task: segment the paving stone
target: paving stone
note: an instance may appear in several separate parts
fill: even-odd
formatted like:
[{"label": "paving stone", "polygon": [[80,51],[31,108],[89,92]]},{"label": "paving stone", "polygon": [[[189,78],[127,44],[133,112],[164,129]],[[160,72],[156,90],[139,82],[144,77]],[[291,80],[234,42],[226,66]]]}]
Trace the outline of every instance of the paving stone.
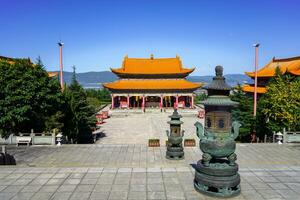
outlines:
[{"label": "paving stone", "polygon": [[89,185],[96,184],[98,180],[99,179],[91,179],[85,178],[81,180],[80,184],[85,185]]},{"label": "paving stone", "polygon": [[15,197],[15,193],[11,192],[1,192],[0,195],[0,199],[3,200],[10,200],[14,195]]},{"label": "paving stone", "polygon": [[59,185],[46,185],[41,187],[39,192],[44,192],[42,193],[46,192],[44,193],[50,192],[48,193],[53,192],[55,192],[59,187]]},{"label": "paving stone", "polygon": [[76,192],[89,192],[93,191],[94,187],[94,185],[78,185],[75,191]]},{"label": "paving stone", "polygon": [[288,187],[282,183],[268,183],[268,184],[271,188],[275,190],[282,189],[288,189]]},{"label": "paving stone", "polygon": [[184,193],[183,192],[175,191],[170,191],[172,192],[167,191],[166,193],[167,199],[184,199],[182,200],[186,199]]},{"label": "paving stone", "polygon": [[58,179],[62,179],[63,178],[64,179],[68,177],[70,175],[66,173],[58,173],[56,174],[51,178]]},{"label": "paving stone", "polygon": [[50,179],[41,178],[37,178],[33,180],[33,181],[28,184],[32,185],[42,185],[46,184],[49,180]]},{"label": "paving stone", "polygon": [[47,185],[59,185],[63,183],[65,179],[52,178],[50,179],[49,180],[46,184]]},{"label": "paving stone", "polygon": [[19,192],[21,193],[17,193],[12,199],[13,200],[30,200],[31,198],[35,193],[33,192]]},{"label": "paving stone", "polygon": [[130,182],[130,178],[117,178],[114,180],[114,184],[127,184],[127,186]]},{"label": "paving stone", "polygon": [[127,184],[124,185],[123,183],[123,185],[119,184],[115,184],[117,185],[112,185],[112,189],[113,193],[115,191],[128,191],[129,187],[129,185]]},{"label": "paving stone", "polygon": [[133,168],[132,172],[138,172],[143,173],[141,172],[145,172],[148,170],[145,168]]},{"label": "paving stone", "polygon": [[120,200],[127,199],[128,195],[128,191],[113,191],[115,192],[111,192],[109,196],[109,200],[113,199],[114,200]]},{"label": "paving stone", "polygon": [[119,167],[118,172],[132,172],[132,168],[120,168]]},{"label": "paving stone", "polygon": [[85,192],[76,192],[72,193],[72,195],[70,199],[71,200],[85,200],[89,199],[89,198],[91,194],[91,192],[83,191]]},{"label": "paving stone", "polygon": [[50,179],[51,178],[56,174],[52,173],[47,173],[43,174],[35,174],[39,176],[36,178],[45,179]]},{"label": "paving stone", "polygon": [[86,173],[84,178],[87,179],[96,179],[100,177],[101,173]]},{"label": "paving stone", "polygon": [[51,198],[51,200],[68,200],[72,194],[71,192],[57,192],[53,194]]},{"label": "paving stone", "polygon": [[37,192],[39,193],[35,193],[31,198],[33,200],[47,200],[52,198],[50,197],[54,194],[51,192],[46,192],[48,193],[44,192]]},{"label": "paving stone", "polygon": [[17,186],[11,185],[13,186],[8,186],[3,190],[0,192],[3,193],[1,192],[6,193],[16,193],[20,191],[24,186]]},{"label": "paving stone", "polygon": [[0,192],[6,188],[8,186],[0,186]]},{"label": "paving stone", "polygon": [[103,192],[95,192],[91,193],[90,199],[93,200],[107,200],[109,197],[110,192],[106,192],[102,191]]},{"label": "paving stone", "polygon": [[103,171],[103,167],[91,167],[90,169],[89,167],[88,173],[101,173]]},{"label": "paving stone", "polygon": [[85,175],[85,173],[71,173],[69,177],[67,178],[72,179],[80,179],[84,177]]},{"label": "paving stone", "polygon": [[32,185],[28,185],[24,187],[21,191],[22,193],[26,193],[31,192],[29,193],[34,193],[38,191],[40,191],[38,190],[42,187],[40,186],[34,185],[36,186]]},{"label": "paving stone", "polygon": [[147,190],[150,191],[154,192],[159,191],[165,191],[164,185],[162,184],[148,184],[147,186]]},{"label": "paving stone", "polygon": [[166,195],[165,192],[160,192],[156,191],[154,192],[148,192],[147,194],[147,198],[152,200],[156,199],[154,200],[160,199],[161,200],[166,199]]},{"label": "paving stone", "polygon": [[78,185],[62,185],[58,188],[57,192],[73,192],[77,186]]},{"label": "paving stone", "polygon": [[63,184],[77,185],[78,184],[81,182],[81,179],[77,178],[69,178],[65,180]]},{"label": "paving stone", "polygon": [[7,178],[3,178],[5,179],[1,179],[0,182],[0,186],[7,186],[12,184],[18,179]]},{"label": "paving stone", "polygon": [[111,191],[112,187],[112,186],[113,185],[109,184],[104,185],[106,184],[102,184],[100,185],[96,185],[94,188],[94,192],[98,193],[99,192],[107,192]]},{"label": "paving stone", "polygon": [[13,181],[12,185],[26,185],[30,183],[33,179],[27,179],[21,178],[19,179],[17,179],[14,183]]},{"label": "paving stone", "polygon": [[109,178],[104,177],[100,177],[97,182],[97,184],[113,184],[114,182],[114,178],[107,177]]},{"label": "paving stone", "polygon": [[256,191],[264,197],[264,198],[269,199],[267,198],[271,199],[274,199],[279,198],[277,199],[282,199],[282,196],[278,193],[276,191],[267,189],[262,189],[264,190],[258,190]]},{"label": "paving stone", "polygon": [[146,200],[147,198],[147,192],[145,191],[130,191],[128,197],[129,200]]},{"label": "paving stone", "polygon": [[146,187],[147,188],[145,184],[138,184],[140,185],[136,184],[138,185],[130,185],[130,191],[137,192],[141,192],[146,191]]}]

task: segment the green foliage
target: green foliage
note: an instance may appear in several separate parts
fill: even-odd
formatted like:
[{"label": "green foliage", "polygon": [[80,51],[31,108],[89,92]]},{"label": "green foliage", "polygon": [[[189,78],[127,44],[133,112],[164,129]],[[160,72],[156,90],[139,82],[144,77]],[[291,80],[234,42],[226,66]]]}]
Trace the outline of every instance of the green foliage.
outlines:
[{"label": "green foliage", "polygon": [[[63,97],[57,80],[53,78],[49,78],[47,73],[44,69],[40,59],[35,66],[27,59],[15,59],[12,63],[4,60],[0,60],[0,133],[2,137],[8,137],[11,133],[24,132],[29,132],[31,128],[37,132],[45,130],[46,126],[49,128],[51,127],[46,123],[50,116],[55,115],[60,108],[63,102]],[[51,119],[53,124],[55,119]]]},{"label": "green foliage", "polygon": [[196,103],[200,103],[198,102],[205,100],[207,98],[207,94],[206,93],[203,93],[196,95],[195,100]]},{"label": "green foliage", "polygon": [[111,102],[111,99],[110,92],[106,89],[105,88],[100,90],[92,89],[87,89],[86,91],[88,103],[93,107],[95,112],[99,111],[99,110],[102,106]]},{"label": "green foliage", "polygon": [[276,75],[270,82],[267,87],[268,92],[261,98],[260,103],[262,107],[262,112],[268,120],[267,127],[271,130],[276,131],[281,131],[284,127],[288,129],[294,130],[299,129],[300,123],[299,124],[300,118],[300,79],[289,75],[288,74],[282,75],[278,69]]},{"label": "green foliage", "polygon": [[250,135],[253,130],[254,122],[255,122],[253,118],[253,99],[250,97],[245,95],[240,85],[238,85],[237,89],[233,91],[233,93],[231,96],[231,100],[238,102],[239,102],[239,105],[232,110],[232,120],[240,122],[242,126],[240,128],[240,133],[238,137],[238,140],[245,142],[249,142],[250,138]]},{"label": "green foliage", "polygon": [[68,139],[72,139],[76,143],[88,143],[92,142],[92,133],[91,129],[95,124],[96,120],[94,115],[94,111],[90,105],[88,104],[86,92],[84,90],[79,84],[75,76],[75,69],[74,69],[72,82],[65,90],[64,92],[66,100],[66,105],[65,110],[67,118],[65,120],[64,135],[68,136]]}]

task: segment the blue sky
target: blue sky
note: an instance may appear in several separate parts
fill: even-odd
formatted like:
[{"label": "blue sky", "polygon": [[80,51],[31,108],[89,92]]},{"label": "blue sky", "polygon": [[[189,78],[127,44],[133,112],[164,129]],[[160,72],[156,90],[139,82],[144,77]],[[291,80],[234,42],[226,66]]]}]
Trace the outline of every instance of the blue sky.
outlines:
[{"label": "blue sky", "polygon": [[239,0],[200,0],[184,0],[180,1],[172,0],[125,0],[121,1],[111,0],[104,1],[74,0],[0,0],[0,55],[11,57],[29,57],[33,60],[40,56],[47,70],[58,70],[59,58],[57,43],[60,39],[65,43],[64,52],[64,62],[65,70],[72,71],[72,65],[76,66],[77,72],[98,71],[109,70],[109,67],[119,68],[125,55],[132,57],[149,57],[151,53],[156,57],[175,57],[177,53],[181,58],[185,67],[197,67],[193,75],[209,75],[214,73],[214,66],[223,65],[226,73],[240,73],[253,70],[254,56],[253,43],[260,42],[259,65],[263,67],[273,56],[280,57],[300,56],[300,28],[299,24],[300,16],[300,1],[292,0],[253,0],[249,1]]}]

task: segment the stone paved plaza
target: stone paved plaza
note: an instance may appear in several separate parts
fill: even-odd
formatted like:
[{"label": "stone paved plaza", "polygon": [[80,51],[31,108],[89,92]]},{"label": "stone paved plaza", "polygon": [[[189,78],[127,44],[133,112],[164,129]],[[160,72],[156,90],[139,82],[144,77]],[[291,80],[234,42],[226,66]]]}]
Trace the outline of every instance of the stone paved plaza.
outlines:
[{"label": "stone paved plaza", "polygon": [[[173,109],[166,109],[166,111],[161,113],[159,109],[152,109],[148,108],[144,114],[141,110],[132,110],[128,111],[124,110],[116,110],[112,112],[113,117],[106,119],[100,130],[104,137],[97,142],[100,144],[147,144],[149,138],[157,138],[163,141],[167,140],[166,130],[169,130],[169,124],[166,122],[170,120],[169,116],[173,113]],[[194,122],[203,120],[196,117],[198,110],[182,110],[178,111],[183,115],[182,121],[184,122],[182,126],[185,131],[185,138],[192,138],[196,139],[195,129]]]},{"label": "stone paved plaza", "polygon": [[[0,200],[11,199],[36,199],[40,200],[47,199],[76,199],[80,200],[89,199],[135,199],[139,200],[148,199],[191,199],[195,200],[214,199],[197,193],[193,187],[194,170],[191,165],[201,158],[201,153],[198,147],[185,147],[185,159],[180,161],[172,161],[165,159],[165,146],[157,147],[147,147],[146,143],[148,136],[164,139],[165,136],[160,136],[168,126],[164,125],[166,119],[150,117],[157,114],[143,115],[151,124],[146,123],[142,124],[137,123],[143,118],[138,114],[121,118],[110,118],[105,125],[106,137],[100,139],[99,144],[83,145],[43,146],[19,147],[10,146],[6,150],[15,156],[18,166],[0,166]],[[300,145],[256,144],[237,144],[237,152],[240,169],[242,192],[236,199],[244,200],[275,199],[300,200]],[[185,128],[192,138],[193,131],[192,122],[185,117]],[[135,142],[125,139],[125,134],[134,139],[133,135],[138,130],[145,130]],[[123,125],[130,122],[126,130]],[[197,118],[190,117],[191,121]],[[127,129],[132,125],[132,130]],[[112,126],[112,130],[106,129]],[[156,135],[148,135],[149,132]],[[121,137],[117,137],[119,132]]]}]

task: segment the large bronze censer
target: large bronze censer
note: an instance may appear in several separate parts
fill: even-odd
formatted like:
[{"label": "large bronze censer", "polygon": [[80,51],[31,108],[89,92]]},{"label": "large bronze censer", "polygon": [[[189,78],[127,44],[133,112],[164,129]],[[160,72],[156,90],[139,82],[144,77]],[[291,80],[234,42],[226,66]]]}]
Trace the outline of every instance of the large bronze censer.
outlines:
[{"label": "large bronze censer", "polygon": [[235,162],[237,158],[235,153],[236,145],[235,140],[239,133],[240,124],[236,122],[231,123],[231,111],[232,107],[238,105],[238,103],[230,100],[229,95],[231,88],[225,81],[223,74],[223,67],[218,65],[215,69],[216,75],[211,83],[204,87],[208,92],[208,98],[201,102],[205,108],[205,128],[201,123],[197,122],[195,123],[197,136],[198,136],[200,140],[199,145],[202,152],[203,152],[202,159],[197,162],[194,166],[195,170],[194,186],[197,191],[211,196],[224,197],[230,197],[238,195],[241,191],[240,184],[240,177],[238,173],[238,164]]}]

